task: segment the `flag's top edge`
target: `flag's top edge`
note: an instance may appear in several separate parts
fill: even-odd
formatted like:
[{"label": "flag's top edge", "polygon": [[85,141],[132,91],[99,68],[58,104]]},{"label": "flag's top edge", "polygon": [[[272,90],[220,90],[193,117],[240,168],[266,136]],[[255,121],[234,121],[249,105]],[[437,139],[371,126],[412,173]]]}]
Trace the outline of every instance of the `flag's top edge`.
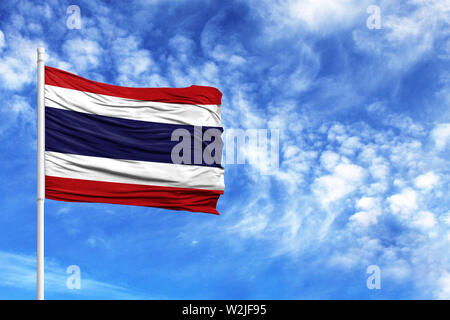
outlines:
[{"label": "flag's top edge", "polygon": [[107,84],[89,80],[79,76],[53,67],[45,66],[45,84],[92,93],[139,100],[182,104],[219,105],[221,104],[222,93],[218,89],[213,87],[193,85],[185,88],[143,88],[125,87]]}]

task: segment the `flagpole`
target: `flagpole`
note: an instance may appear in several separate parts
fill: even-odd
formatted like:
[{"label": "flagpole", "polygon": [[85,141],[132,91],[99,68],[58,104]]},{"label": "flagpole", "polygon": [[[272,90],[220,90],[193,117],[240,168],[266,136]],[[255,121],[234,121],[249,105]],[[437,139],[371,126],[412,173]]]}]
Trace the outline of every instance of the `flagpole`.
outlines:
[{"label": "flagpole", "polygon": [[45,79],[44,80],[45,71],[44,62],[45,48],[38,48],[37,51],[37,127],[37,280],[37,300],[44,300],[44,209],[45,187],[44,157],[45,141],[45,125],[44,102],[44,87]]}]

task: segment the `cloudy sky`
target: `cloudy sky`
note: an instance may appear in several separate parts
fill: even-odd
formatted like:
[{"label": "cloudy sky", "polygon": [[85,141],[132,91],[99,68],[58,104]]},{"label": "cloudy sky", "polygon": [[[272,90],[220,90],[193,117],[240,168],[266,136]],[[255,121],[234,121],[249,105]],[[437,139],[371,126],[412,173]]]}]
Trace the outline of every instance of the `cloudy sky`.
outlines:
[{"label": "cloudy sky", "polygon": [[[449,203],[450,91],[450,0],[314,0],[202,1],[198,0],[74,1],[22,1],[4,0],[0,2],[0,137],[1,141],[0,262],[0,299],[35,298],[36,202],[36,48],[43,45],[48,53],[47,64],[95,80],[118,85],[147,87],[205,85],[215,86],[224,93],[222,118],[225,128],[279,130],[279,169],[263,175],[260,164],[225,165],[226,190],[218,205],[221,216],[140,207],[100,204],[75,204],[45,200],[46,299],[399,299],[450,299],[450,214]],[[68,290],[66,268],[76,264],[81,269],[81,290]],[[81,9],[81,29],[67,28],[67,8],[74,3]],[[373,264],[381,270],[381,289],[367,289],[367,268]],[[381,29],[369,29],[371,12],[372,4],[380,9]]]}]

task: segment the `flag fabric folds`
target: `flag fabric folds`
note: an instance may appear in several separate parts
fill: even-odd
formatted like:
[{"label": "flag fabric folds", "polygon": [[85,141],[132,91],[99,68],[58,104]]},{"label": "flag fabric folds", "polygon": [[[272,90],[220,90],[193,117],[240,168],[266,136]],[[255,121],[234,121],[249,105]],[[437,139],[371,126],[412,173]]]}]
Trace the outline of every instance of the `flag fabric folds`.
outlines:
[{"label": "flag fabric folds", "polygon": [[[181,129],[192,134],[192,145],[195,145],[195,129],[201,126],[201,132],[213,128],[223,131],[221,120],[221,92],[214,87],[194,86],[183,88],[133,88],[116,86],[92,81],[58,69],[45,66],[45,186],[46,198],[63,201],[78,202],[96,202],[143,206],[218,214],[216,207],[218,199],[224,191],[224,170],[220,163],[206,161],[183,163],[173,163],[171,155],[173,148],[180,142],[171,136],[175,130]],[[202,151],[213,141],[201,141]]]}]

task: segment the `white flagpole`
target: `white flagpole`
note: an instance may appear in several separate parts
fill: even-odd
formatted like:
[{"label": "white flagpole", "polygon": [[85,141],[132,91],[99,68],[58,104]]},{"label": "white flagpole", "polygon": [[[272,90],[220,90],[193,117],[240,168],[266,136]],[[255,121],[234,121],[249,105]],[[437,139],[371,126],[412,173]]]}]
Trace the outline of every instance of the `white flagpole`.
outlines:
[{"label": "white flagpole", "polygon": [[44,157],[45,143],[45,128],[44,97],[45,71],[44,62],[45,48],[38,48],[37,51],[37,118],[37,300],[44,300],[44,209],[45,187]]}]

